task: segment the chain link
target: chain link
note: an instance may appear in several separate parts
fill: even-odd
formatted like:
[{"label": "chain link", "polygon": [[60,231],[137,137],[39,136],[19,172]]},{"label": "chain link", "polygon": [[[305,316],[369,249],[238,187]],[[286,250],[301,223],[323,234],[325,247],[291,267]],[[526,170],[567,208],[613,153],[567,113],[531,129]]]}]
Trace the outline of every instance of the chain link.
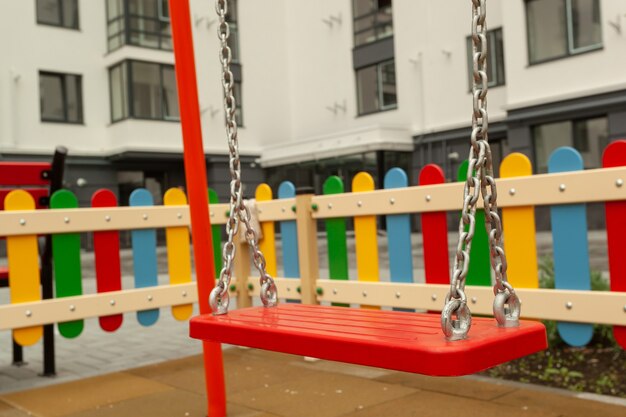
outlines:
[{"label": "chain link", "polygon": [[229,168],[231,177],[230,188],[230,208],[229,217],[226,225],[227,241],[223,248],[223,267],[217,284],[210,294],[209,303],[214,315],[227,314],[229,303],[229,295],[228,291],[232,275],[233,262],[236,255],[236,249],[233,241],[239,230],[239,223],[242,222],[244,226],[243,236],[251,249],[253,262],[260,275],[261,292],[260,296],[264,306],[271,307],[277,305],[277,291],[273,278],[266,272],[266,261],[257,243],[257,235],[251,224],[251,217],[249,209],[244,204],[242,194],[241,167],[238,138],[238,127],[235,119],[236,103],[233,92],[234,78],[230,66],[232,59],[231,49],[228,45],[228,40],[230,33],[229,25],[226,19],[227,11],[227,0],[216,0],[216,10],[219,18],[218,31],[218,36],[220,43],[219,57],[222,68],[222,84],[224,95],[225,122],[229,151]]},{"label": "chain link", "polygon": [[465,339],[471,326],[471,315],[464,290],[469,267],[472,239],[475,232],[476,204],[481,193],[484,202],[485,224],[489,240],[491,265],[495,275],[494,293],[495,297],[493,308],[495,318],[500,326],[518,326],[520,311],[520,302],[513,288],[507,281],[507,264],[502,242],[502,227],[497,205],[497,191],[493,171],[491,150],[488,141],[488,120],[487,103],[488,83],[487,68],[488,46],[486,22],[486,0],[472,0],[472,45],[473,79],[472,96],[473,108],[468,169],[464,189],[464,197],[461,218],[459,222],[459,238],[456,251],[455,264],[450,289],[446,297],[441,319],[442,330],[449,340]]}]

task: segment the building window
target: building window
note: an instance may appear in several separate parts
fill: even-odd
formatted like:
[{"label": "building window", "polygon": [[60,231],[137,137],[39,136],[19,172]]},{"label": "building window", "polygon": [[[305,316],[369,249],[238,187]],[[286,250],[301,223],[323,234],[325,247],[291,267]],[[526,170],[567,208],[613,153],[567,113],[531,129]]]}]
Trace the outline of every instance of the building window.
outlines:
[{"label": "building window", "polygon": [[232,61],[235,63],[240,63],[239,44],[238,21],[238,9],[236,0],[228,0],[227,5],[227,10],[226,19],[229,24],[229,28],[230,32],[228,40],[228,45],[231,50]]},{"label": "building window", "polygon": [[528,50],[530,63],[536,63],[564,57],[597,49],[602,47],[600,4],[599,0],[526,0],[526,7],[528,38]]},{"label": "building window", "polygon": [[552,152],[556,149],[563,146],[569,146],[578,150],[582,155],[586,169],[600,167],[602,151],[608,144],[608,121],[606,117],[571,120],[533,126],[533,138],[537,173],[547,173],[547,163]]},{"label": "building window", "polygon": [[[488,45],[488,59],[487,66],[488,86],[493,87],[503,85],[505,84],[504,57],[503,46],[503,37],[502,28],[487,31]],[[473,67],[472,44],[472,39],[470,35],[467,38],[469,89],[471,90],[473,82]]]},{"label": "building window", "polygon": [[367,44],[393,35],[392,0],[353,0],[354,32],[354,40],[355,46]]},{"label": "building window", "polygon": [[127,20],[125,17],[125,13],[124,0],[107,0],[107,24],[108,50],[111,51],[117,49],[126,43],[126,26]]},{"label": "building window", "polygon": [[395,70],[395,64],[394,60],[390,60],[360,69],[356,71],[358,102],[358,109],[359,115],[363,115],[380,111],[393,109],[397,108],[397,100]]},{"label": "building window", "polygon": [[82,79],[80,75],[64,74],[48,72],[39,72],[40,94],[40,100],[41,120],[45,122],[78,123],[83,123],[82,94]]},{"label": "building window", "polygon": [[36,0],[36,7],[37,23],[40,24],[49,25],[73,29],[79,29],[78,4],[78,0]]},{"label": "building window", "polygon": [[235,121],[239,127],[243,127],[242,99],[241,84],[243,84],[239,81],[235,81],[233,85],[233,94],[235,98],[236,104]]},{"label": "building window", "polygon": [[179,113],[176,82],[174,69],[172,65],[135,61],[125,61],[109,69],[111,96],[111,117],[113,122],[119,121],[128,118],[155,120],[179,120]]},{"label": "building window", "polygon": [[168,50],[172,50],[172,44],[168,0],[107,0],[107,22],[108,50],[112,51],[126,44],[143,47]]}]

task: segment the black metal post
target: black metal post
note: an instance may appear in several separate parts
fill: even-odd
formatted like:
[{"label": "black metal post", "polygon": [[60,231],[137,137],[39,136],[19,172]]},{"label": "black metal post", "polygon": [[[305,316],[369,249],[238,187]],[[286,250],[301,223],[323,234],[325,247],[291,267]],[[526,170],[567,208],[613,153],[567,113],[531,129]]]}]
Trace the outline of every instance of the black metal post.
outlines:
[{"label": "black metal post", "polygon": [[22,346],[18,344],[13,340],[12,339],[13,353],[13,358],[12,365],[19,367],[25,365],[26,363],[23,358],[23,350]]},{"label": "black metal post", "polygon": [[[41,261],[41,273],[42,299],[50,299],[54,298],[53,283],[52,254],[52,240],[50,235],[45,236],[45,244],[42,252]],[[55,364],[54,333],[54,324],[44,325],[43,367],[43,371],[41,375],[51,377],[56,375]],[[50,178],[50,185],[49,194],[51,197],[53,193],[62,188],[67,150],[65,147],[59,146],[55,150],[52,162]]]}]

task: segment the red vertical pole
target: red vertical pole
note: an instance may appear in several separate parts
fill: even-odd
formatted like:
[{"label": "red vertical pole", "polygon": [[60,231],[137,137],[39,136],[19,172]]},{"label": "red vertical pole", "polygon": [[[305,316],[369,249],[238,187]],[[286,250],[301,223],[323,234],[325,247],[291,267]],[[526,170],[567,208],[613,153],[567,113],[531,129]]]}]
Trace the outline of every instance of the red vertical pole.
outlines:
[{"label": "red vertical pole", "polygon": [[[207,192],[206,163],[203,149],[192,34],[189,0],[169,0],[169,6],[174,46],[175,66],[184,151],[184,163],[190,210],[193,245],[200,314],[210,314],[210,308],[208,304],[209,294],[214,285],[215,278],[213,256],[207,256],[213,253],[211,228]],[[203,342],[204,363],[209,417],[226,417],[226,401],[221,344],[211,342]]]}]

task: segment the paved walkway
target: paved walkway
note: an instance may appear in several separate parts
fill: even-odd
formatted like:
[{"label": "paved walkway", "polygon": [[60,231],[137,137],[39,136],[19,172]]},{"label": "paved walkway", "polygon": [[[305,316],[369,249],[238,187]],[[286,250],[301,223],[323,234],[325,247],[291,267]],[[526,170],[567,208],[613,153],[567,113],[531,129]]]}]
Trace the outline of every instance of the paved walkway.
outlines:
[{"label": "paved walkway", "polygon": [[[295,356],[232,348],[225,351],[225,362],[229,417],[275,417],[286,416],[309,417],[410,417],[460,416],[475,417],[555,417],[559,416],[576,417],[623,417],[626,413],[626,406],[582,399],[576,395],[502,382],[495,382],[474,378],[430,378],[417,375],[322,361],[310,363]],[[201,356],[194,356],[156,365],[114,373],[73,382],[0,396],[0,417],[131,417],[141,416],[162,417],[200,417],[206,414]]]},{"label": "paved walkway", "polygon": [[[56,333],[56,352],[57,376],[53,378],[43,378],[37,375],[42,371],[42,344],[39,343],[32,347],[25,348],[25,357],[28,364],[19,368],[11,365],[11,332],[0,332],[0,394],[69,381],[160,362],[200,353],[200,343],[187,337],[187,323],[175,322],[168,309],[161,309],[161,317],[153,327],[143,327],[138,324],[134,313],[125,314],[123,326],[117,332],[110,334],[101,330],[96,319],[86,319],[85,331],[77,339],[67,340]],[[590,232],[590,249],[593,268],[606,271],[606,247],[604,232]],[[85,293],[95,293],[95,284],[93,262],[93,254],[85,253],[82,258],[83,266],[83,284]],[[421,236],[413,236],[416,281],[423,282],[423,268]],[[123,288],[132,288],[132,259],[130,251],[126,250],[122,253],[123,275]],[[381,279],[388,280],[388,259],[386,237],[379,236]],[[164,248],[159,248],[159,279],[162,284],[167,283],[167,268]],[[551,249],[550,234],[540,233],[537,242],[540,254],[548,254]],[[321,277],[328,277],[325,249],[326,245],[320,242]],[[351,277],[355,278],[354,241],[350,238],[349,243]],[[8,290],[0,290],[0,305],[8,303]],[[451,248],[455,245],[456,235],[452,232],[448,238]]]}]

